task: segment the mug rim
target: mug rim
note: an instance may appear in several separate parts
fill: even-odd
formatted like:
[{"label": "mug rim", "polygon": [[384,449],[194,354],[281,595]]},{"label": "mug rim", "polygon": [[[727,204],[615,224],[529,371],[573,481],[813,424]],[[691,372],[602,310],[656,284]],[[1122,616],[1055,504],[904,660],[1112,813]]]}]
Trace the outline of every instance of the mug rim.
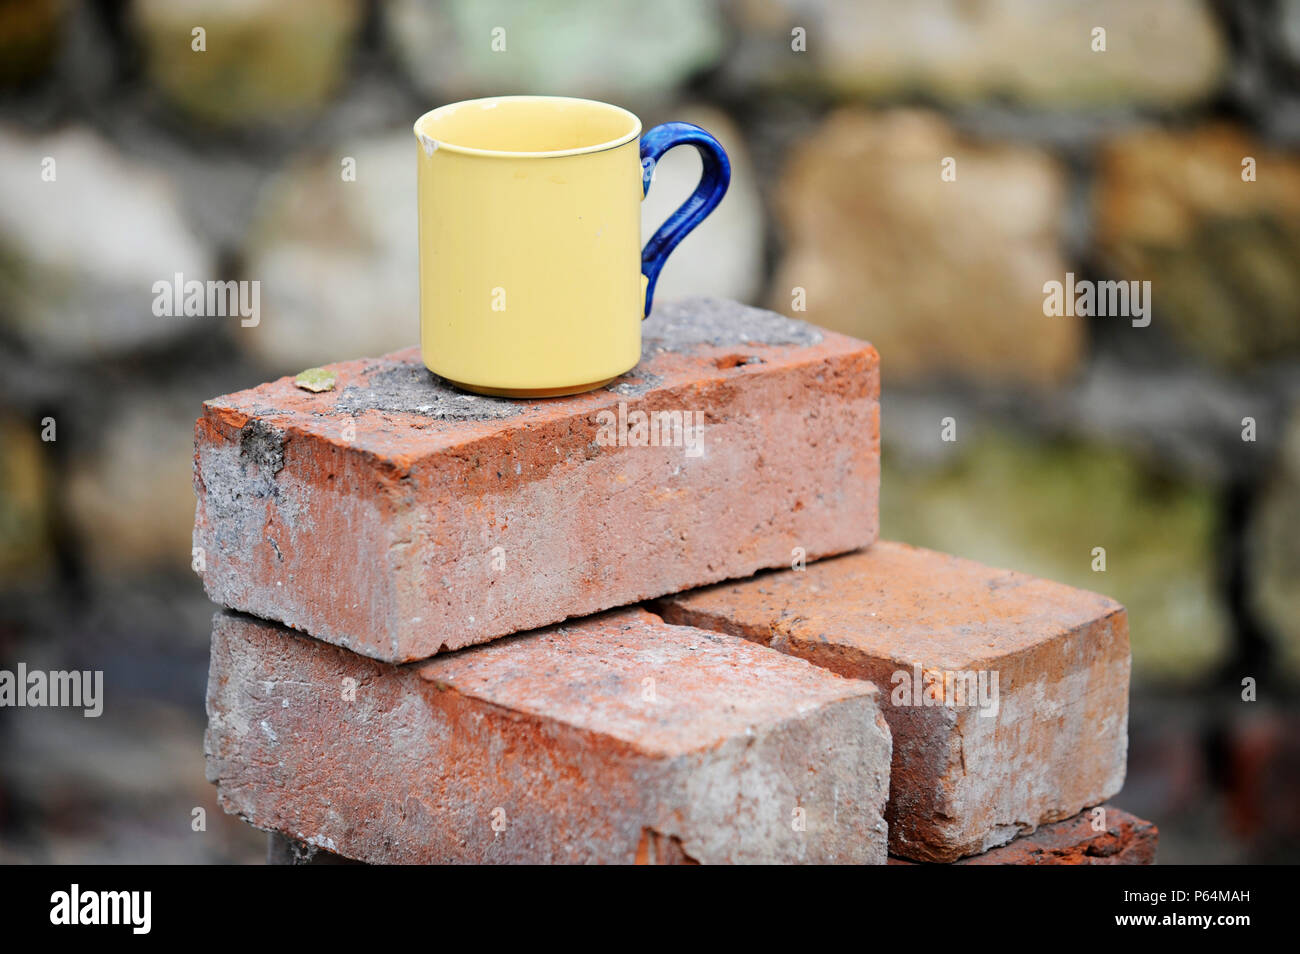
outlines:
[{"label": "mug rim", "polygon": [[[628,110],[605,102],[577,97],[538,95],[506,95],[477,98],[445,104],[425,112],[413,123],[413,133],[430,154],[435,150],[447,150],[455,153],[474,156],[508,158],[547,158],[583,155],[605,151],[619,147],[637,139],[642,131],[641,119]],[[472,104],[495,103],[508,101],[568,102],[596,106],[621,114],[630,121],[630,130],[614,139],[588,146],[559,150],[537,151],[516,151],[494,150],[456,144],[436,139],[421,130],[421,126],[439,113]]]}]

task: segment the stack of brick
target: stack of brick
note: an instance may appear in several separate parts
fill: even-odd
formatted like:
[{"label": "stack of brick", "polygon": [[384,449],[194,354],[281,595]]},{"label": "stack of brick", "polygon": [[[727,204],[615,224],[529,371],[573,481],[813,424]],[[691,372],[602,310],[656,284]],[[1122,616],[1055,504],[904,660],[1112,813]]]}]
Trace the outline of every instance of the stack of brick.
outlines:
[{"label": "stack of brick", "polygon": [[434,379],[414,351],[331,366],[335,388],[311,393],[287,378],[207,402],[195,432],[196,554],[208,594],[225,608],[215,617],[208,699],[207,768],[224,808],[274,835],[285,859],[321,852],[367,862],[883,862],[1144,863],[1154,855],[1154,828],[1101,804],[1121,787],[1124,772],[1129,654],[1124,609],[1101,596],[877,539],[879,470],[879,359],[870,344],[733,303],[698,300],[660,307],[646,323],[642,363],[612,386],[578,396],[518,402],[459,393]]}]

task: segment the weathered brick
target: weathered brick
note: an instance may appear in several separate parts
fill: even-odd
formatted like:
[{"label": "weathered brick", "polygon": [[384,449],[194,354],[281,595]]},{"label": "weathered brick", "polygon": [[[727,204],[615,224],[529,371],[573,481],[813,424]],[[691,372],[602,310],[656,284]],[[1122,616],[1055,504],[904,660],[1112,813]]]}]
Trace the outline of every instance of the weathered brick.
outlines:
[{"label": "weathered brick", "polygon": [[889,782],[890,740],[873,685],[839,676],[735,637],[667,624],[641,609],[622,610],[402,666],[375,661],[251,617],[223,612],[215,616],[208,696],[208,778],[218,784],[221,806],[260,828],[358,860],[373,862],[607,862],[616,863],[825,862],[885,863],[887,835],[882,815]]},{"label": "weathered brick", "polygon": [[[207,402],[196,427],[195,484],[198,501],[194,545],[203,551],[206,592],[216,601],[387,661],[407,661],[655,596],[791,563],[796,546],[813,559],[858,548],[877,536],[879,358],[869,344],[735,303],[695,300],[662,307],[645,324],[644,358],[634,371],[606,388],[567,398],[519,402],[464,394],[437,382],[412,349],[383,359],[338,363],[335,390],[317,394],[296,388],[289,377]],[[633,411],[703,412],[702,453],[693,457],[685,446],[605,446],[603,426],[618,418],[620,401]]]},{"label": "weathered brick", "polygon": [[[1086,811],[1067,820],[1045,825],[1028,835],[981,854],[958,860],[955,864],[972,865],[1150,865],[1155,863],[1158,835],[1158,828],[1152,823],[1110,806],[1103,806],[1105,811],[1101,831],[1095,828],[1094,810]],[[896,865],[916,864],[905,859],[891,858],[889,863]]]},{"label": "weathered brick", "polygon": [[[810,565],[803,571],[786,571],[667,598],[658,606],[667,621],[737,634],[877,686],[895,739],[888,818],[891,854],[923,861],[950,861],[986,850],[1099,803],[1120,790],[1125,769],[1130,658],[1126,614],[1119,604],[1093,593],[902,544],[881,541],[867,550]],[[926,687],[945,673],[984,673],[988,706],[964,682],[946,681],[932,693]]]},{"label": "weathered brick", "polygon": [[[1158,829],[1154,824],[1118,809],[1105,805],[1105,813],[1100,832],[1094,826],[1093,809],[1064,821],[1044,825],[1029,835],[983,853],[952,862],[960,865],[1154,865],[1158,841]],[[287,865],[331,865],[356,863],[273,832],[269,837],[268,864]],[[891,856],[889,865],[916,865],[920,863]]]}]

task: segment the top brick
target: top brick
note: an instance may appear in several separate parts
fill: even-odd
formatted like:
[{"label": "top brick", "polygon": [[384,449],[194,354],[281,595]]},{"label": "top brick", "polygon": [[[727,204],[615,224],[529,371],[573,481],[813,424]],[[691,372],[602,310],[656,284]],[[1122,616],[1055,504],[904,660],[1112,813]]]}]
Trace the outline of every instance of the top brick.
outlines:
[{"label": "top brick", "polygon": [[569,397],[521,402],[466,394],[445,385],[424,368],[417,349],[334,365],[335,390],[311,394],[286,378],[206,402],[196,426],[195,485],[198,502],[194,539],[208,596],[228,607],[272,619],[372,657],[401,663],[628,603],[864,546],[877,537],[879,356],[869,344],[736,303],[699,299],[661,305],[645,323],[642,361],[636,369],[605,388]]}]

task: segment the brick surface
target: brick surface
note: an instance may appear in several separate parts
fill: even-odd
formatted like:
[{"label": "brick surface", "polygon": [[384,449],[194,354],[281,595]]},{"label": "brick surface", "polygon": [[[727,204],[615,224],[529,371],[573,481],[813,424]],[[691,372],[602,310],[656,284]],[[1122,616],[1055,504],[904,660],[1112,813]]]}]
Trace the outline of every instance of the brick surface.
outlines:
[{"label": "brick surface", "polygon": [[[645,323],[644,357],[637,369],[607,387],[583,395],[536,401],[494,399],[455,392],[425,371],[416,351],[331,366],[339,379],[334,390],[316,394],[295,387],[290,377],[207,402],[196,426],[195,485],[198,501],[194,545],[202,550],[204,584],[211,599],[383,660],[407,661],[690,587],[791,564],[793,548],[802,547],[810,559],[851,550],[873,541],[877,531],[879,377],[876,351],[863,342],[733,303],[696,300],[662,307]],[[602,439],[619,433],[620,403],[625,404],[630,438],[640,440],[635,412],[703,412],[702,454],[682,446],[607,446]]]},{"label": "brick surface", "polygon": [[[1159,829],[1154,824],[1113,807],[1104,806],[1106,812],[1100,832],[1095,828],[1092,809],[1065,821],[1044,825],[1031,834],[981,854],[961,859],[952,863],[959,865],[1150,865],[1155,863]],[[274,833],[269,836],[268,864],[285,865],[355,864],[323,849],[318,849]],[[921,863],[891,856],[888,865],[914,866]],[[648,855],[643,858],[639,848],[638,863],[652,863]]]},{"label": "brick surface", "polygon": [[[1100,832],[1095,828],[1093,810],[1086,811],[1068,820],[1044,825],[1031,834],[981,854],[961,859],[955,864],[974,865],[1150,865],[1155,863],[1158,835],[1158,828],[1152,823],[1110,806],[1104,806],[1105,814]],[[917,864],[900,858],[891,858],[889,863],[895,865]]]},{"label": "brick surface", "polygon": [[[892,854],[923,861],[949,861],[986,850],[1105,800],[1121,788],[1125,769],[1130,658],[1126,615],[1121,605],[1093,593],[898,543],[880,542],[866,550],[809,565],[803,572],[786,571],[667,598],[657,605],[667,620],[739,635],[879,687],[894,742],[889,819]],[[972,685],[946,673],[984,673],[984,700]]]},{"label": "brick surface", "polygon": [[819,862],[885,863],[890,738],[872,687],[728,635],[666,625],[654,615],[635,609],[618,611],[403,666],[375,661],[251,617],[223,612],[214,619],[206,743],[209,779],[217,783],[222,807],[260,828],[357,860],[372,862],[591,862],[632,863]]}]

